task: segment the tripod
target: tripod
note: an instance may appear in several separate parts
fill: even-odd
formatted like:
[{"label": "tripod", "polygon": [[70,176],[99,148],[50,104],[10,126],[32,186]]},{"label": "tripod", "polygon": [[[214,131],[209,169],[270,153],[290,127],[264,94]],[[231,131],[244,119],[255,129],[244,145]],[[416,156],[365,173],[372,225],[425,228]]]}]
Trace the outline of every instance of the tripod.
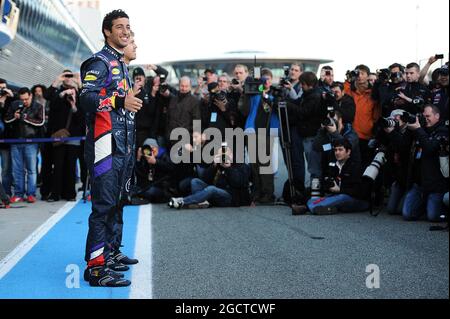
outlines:
[{"label": "tripod", "polygon": [[291,136],[287,106],[287,103],[284,101],[278,101],[278,113],[280,122],[281,138],[281,145],[285,156],[285,160],[288,173],[288,178],[289,188],[291,199],[291,206],[293,215],[298,215],[300,211],[300,207],[295,203],[297,199],[297,195],[296,190],[294,184],[294,175],[293,170],[291,153],[292,145]]}]

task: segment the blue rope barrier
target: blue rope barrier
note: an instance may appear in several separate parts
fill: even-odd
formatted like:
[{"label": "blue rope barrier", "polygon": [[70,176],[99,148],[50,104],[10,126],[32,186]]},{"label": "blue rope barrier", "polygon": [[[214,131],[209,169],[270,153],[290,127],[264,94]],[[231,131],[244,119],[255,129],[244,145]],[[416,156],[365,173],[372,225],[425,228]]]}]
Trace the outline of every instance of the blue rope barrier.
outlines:
[{"label": "blue rope barrier", "polygon": [[22,139],[0,139],[0,145],[1,143],[10,144],[15,144],[34,143],[45,143],[62,142],[75,141],[79,141],[86,140],[86,137],[68,137],[66,138],[42,138]]}]

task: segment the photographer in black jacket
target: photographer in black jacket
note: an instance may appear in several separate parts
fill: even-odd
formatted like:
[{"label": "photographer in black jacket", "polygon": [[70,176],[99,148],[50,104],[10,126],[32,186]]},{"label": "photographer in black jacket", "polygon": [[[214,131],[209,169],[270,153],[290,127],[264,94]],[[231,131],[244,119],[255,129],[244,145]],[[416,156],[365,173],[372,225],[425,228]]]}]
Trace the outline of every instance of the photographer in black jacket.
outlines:
[{"label": "photographer in black jacket", "polygon": [[334,108],[342,114],[342,119],[345,124],[349,123],[352,124],[355,118],[356,106],[353,98],[345,93],[344,88],[344,84],[341,82],[334,82],[331,86],[331,92],[334,94],[336,101]]},{"label": "photographer in black jacket", "polygon": [[143,198],[152,203],[162,203],[167,202],[169,198],[167,194],[168,188],[170,187],[172,175],[174,171],[175,166],[170,159],[170,155],[165,148],[160,148],[156,140],[154,139],[147,139],[138,150],[137,155],[137,162],[135,167],[137,180],[137,184],[139,188],[135,197]]},{"label": "photographer in black jacket", "polygon": [[[0,132],[0,139],[11,138],[11,131],[10,126],[6,123],[4,123],[4,118],[11,104],[15,99],[13,91],[8,88],[8,85],[6,80],[0,78],[0,124],[3,128]],[[2,174],[2,183],[6,193],[10,197],[12,194],[11,188],[13,183],[12,170],[11,153],[11,149],[10,144],[4,143],[0,143],[0,151]]]},{"label": "photographer in black jacket", "polygon": [[412,167],[411,154],[411,150],[413,146],[413,136],[412,131],[407,129],[408,116],[413,116],[403,110],[394,110],[389,117],[395,124],[384,127],[379,131],[376,137],[377,142],[386,147],[386,156],[387,162],[383,169],[384,184],[390,186],[390,194],[387,206],[387,212],[392,215],[395,214],[401,214],[402,206],[407,188],[408,176],[411,172]]},{"label": "photographer in black jacket", "polygon": [[329,163],[327,172],[324,175],[324,187],[329,195],[318,199],[310,199],[307,204],[307,208],[303,207],[304,213],[308,209],[313,215],[327,215],[334,214],[338,212],[360,212],[369,209],[369,203],[361,198],[361,183],[360,164],[352,159],[352,144],[346,139],[340,139],[333,142],[333,148],[336,160]]},{"label": "photographer in black jacket", "polygon": [[[79,88],[81,85],[77,75],[73,73],[69,70],[65,70],[54,82],[47,90],[45,96],[49,103],[49,112],[47,130],[47,137],[82,137],[86,135],[84,112],[81,110],[79,102]],[[51,152],[53,169],[51,183],[50,194],[43,194],[43,196],[48,195],[46,199],[50,202],[58,201],[61,199],[72,201],[76,199],[76,163],[81,146],[81,141],[71,141],[47,146],[51,148]],[[60,135],[61,131],[65,134]]]},{"label": "photographer in black jacket", "polygon": [[426,213],[429,221],[436,222],[441,221],[440,217],[444,210],[442,204],[444,195],[448,190],[448,180],[442,175],[440,164],[439,155],[441,139],[448,139],[448,129],[440,118],[440,111],[438,107],[433,105],[425,106],[423,115],[426,119],[426,127],[421,127],[418,118],[415,124],[408,124],[408,129],[412,130],[416,143],[414,151],[414,161],[412,171],[412,187],[408,190],[403,208],[403,218],[408,221],[417,220],[422,214]]}]

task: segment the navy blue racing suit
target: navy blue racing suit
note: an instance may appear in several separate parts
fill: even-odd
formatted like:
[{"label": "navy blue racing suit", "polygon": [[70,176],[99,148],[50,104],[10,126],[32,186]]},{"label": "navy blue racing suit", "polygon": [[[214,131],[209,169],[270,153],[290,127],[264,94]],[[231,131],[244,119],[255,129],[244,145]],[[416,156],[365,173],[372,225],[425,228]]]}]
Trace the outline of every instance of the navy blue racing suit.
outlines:
[{"label": "navy blue racing suit", "polygon": [[122,240],[123,210],[122,199],[129,192],[134,161],[135,147],[135,114],[124,109],[125,98],[131,86],[127,68],[123,60],[123,56],[107,44],[102,50],[83,63],[81,67],[81,75],[83,87],[80,97],[80,103],[86,113],[87,131],[85,147],[85,157],[91,180],[92,211],[89,220],[89,230],[87,239],[85,259],[90,267],[104,265],[111,253],[119,249]]}]

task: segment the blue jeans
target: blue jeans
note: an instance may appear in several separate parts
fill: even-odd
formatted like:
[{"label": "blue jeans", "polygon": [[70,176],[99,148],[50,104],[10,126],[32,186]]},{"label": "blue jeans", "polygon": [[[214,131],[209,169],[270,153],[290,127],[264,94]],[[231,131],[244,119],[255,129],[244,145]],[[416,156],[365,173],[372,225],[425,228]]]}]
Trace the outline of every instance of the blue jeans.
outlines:
[{"label": "blue jeans", "polygon": [[310,199],[307,204],[308,208],[313,215],[315,208],[320,207],[336,207],[339,212],[343,212],[347,213],[354,212],[361,212],[369,210],[369,203],[365,201],[356,199],[346,194],[336,194],[338,195],[333,195],[322,198],[320,202],[318,202],[314,199]]},{"label": "blue jeans", "polygon": [[[23,197],[24,195],[31,196],[36,196],[37,165],[38,144],[16,144],[11,146],[12,168],[12,172],[15,183],[14,195],[18,197]],[[25,179],[27,179],[27,188],[25,191]],[[24,175],[26,170],[26,176]]]},{"label": "blue jeans", "polygon": [[423,189],[416,184],[414,184],[412,188],[408,192],[406,196],[402,211],[404,219],[408,221],[414,221],[419,219],[426,211],[428,220],[432,222],[438,222],[443,220],[439,217],[444,213],[443,208],[443,203],[444,193],[425,193]]},{"label": "blue jeans", "polygon": [[387,212],[391,215],[399,215],[402,213],[402,209],[404,201],[405,193],[405,189],[400,186],[397,182],[394,182],[391,187],[389,200],[388,201],[387,208]]},{"label": "blue jeans", "polygon": [[185,205],[198,204],[207,201],[211,204],[217,207],[226,207],[231,206],[232,200],[232,196],[226,191],[222,189],[218,188],[214,186],[210,186],[201,180],[199,179],[193,179],[191,182],[192,195],[184,198],[183,201]]},{"label": "blue jeans", "polygon": [[308,137],[302,139],[305,157],[306,157],[308,175],[307,173],[307,178],[305,178],[305,182],[307,182],[305,186],[309,187],[311,186],[311,182],[313,178],[321,178],[321,154],[313,151],[313,144],[316,137]]},{"label": "blue jeans", "polygon": [[11,188],[13,185],[12,165],[11,158],[11,150],[9,149],[1,149],[0,152],[2,174],[1,172],[2,183],[5,191],[8,196],[11,196],[12,194]]},{"label": "blue jeans", "polygon": [[149,202],[155,203],[164,202],[165,200],[164,196],[165,196],[163,189],[162,189],[158,187],[152,186],[142,194],[143,197],[149,200],[151,201]]}]

